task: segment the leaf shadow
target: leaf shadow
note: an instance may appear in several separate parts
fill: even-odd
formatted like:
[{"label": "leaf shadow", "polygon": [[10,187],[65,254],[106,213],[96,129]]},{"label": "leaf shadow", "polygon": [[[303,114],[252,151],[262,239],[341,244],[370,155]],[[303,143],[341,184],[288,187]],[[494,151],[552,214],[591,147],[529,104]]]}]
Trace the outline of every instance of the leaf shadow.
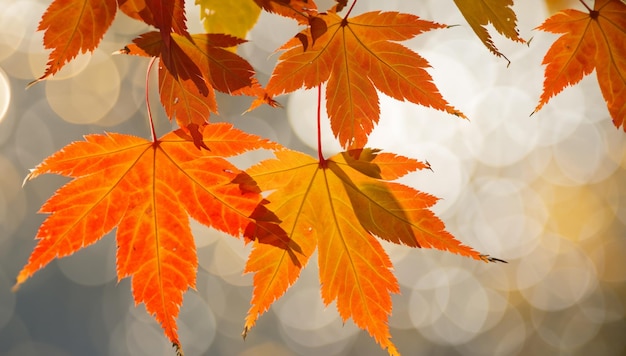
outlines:
[{"label": "leaf shadow", "polygon": [[[288,254],[292,262],[295,266],[302,267],[296,255],[297,254],[303,255],[301,247],[296,243],[280,225],[282,221],[275,213],[265,206],[270,202],[266,199],[262,199],[249,216],[251,221],[246,227],[243,234],[246,241],[250,241],[255,240],[259,243],[266,244],[285,250]],[[245,172],[241,172],[230,182],[238,185],[243,192],[252,192],[259,193],[262,191],[252,177]]]},{"label": "leaf shadow", "polygon": [[[390,242],[421,248],[416,236],[411,219],[403,206],[381,178],[381,169],[377,164],[372,162],[379,150],[367,149],[357,149],[344,152],[342,154],[348,166],[357,172],[348,173],[337,164],[328,165],[330,170],[340,178],[352,205],[356,217],[362,227],[373,235]],[[373,179],[365,178],[364,182],[355,183],[351,176],[357,178],[359,173]]]}]

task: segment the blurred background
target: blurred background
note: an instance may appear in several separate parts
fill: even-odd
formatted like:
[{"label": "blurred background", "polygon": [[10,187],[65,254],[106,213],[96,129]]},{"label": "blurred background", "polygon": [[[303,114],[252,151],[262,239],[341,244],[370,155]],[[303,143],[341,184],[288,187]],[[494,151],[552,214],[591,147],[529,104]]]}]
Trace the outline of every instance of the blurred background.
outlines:
[{"label": "blurred background", "polygon": [[[556,97],[531,118],[544,82],[541,60],[556,36],[532,30],[552,13],[565,6],[583,9],[579,1],[516,1],[521,36],[532,41],[529,47],[494,36],[497,47],[511,60],[510,66],[484,48],[450,0],[359,0],[353,14],[380,9],[415,13],[423,18],[460,26],[427,33],[404,43],[425,57],[433,67],[430,71],[444,97],[471,119],[467,122],[437,111],[381,97],[382,117],[370,140],[370,146],[430,162],[433,170],[404,176],[401,182],[443,198],[434,208],[457,239],[485,253],[507,260],[509,264],[486,264],[442,252],[386,244],[402,293],[395,296],[390,324],[393,340],[404,355],[622,355],[626,353],[626,134],[612,125],[594,73]],[[14,293],[9,290],[36,243],[33,238],[45,216],[37,214],[39,206],[67,180],[54,176],[41,177],[22,186],[25,175],[47,156],[85,134],[112,131],[150,138],[144,97],[147,59],[110,55],[148,28],[119,14],[97,51],[76,60],[54,78],[25,90],[26,84],[43,73],[47,57],[37,25],[50,0],[0,0],[0,245],[0,356],[174,355],[173,349],[152,317],[132,301],[129,280],[117,281],[115,270],[115,243],[112,235],[70,257],[52,262]],[[202,355],[386,355],[367,334],[348,321],[344,326],[333,304],[325,308],[320,297],[316,262],[309,264],[296,284],[260,320],[244,342],[240,337],[251,294],[251,275],[241,275],[249,249],[240,241],[193,223],[200,264],[196,291],[187,291],[178,321],[181,340],[187,356]],[[231,122],[241,128],[314,155],[315,92],[300,91],[278,98],[285,109],[261,108],[242,116],[250,98],[218,96],[220,113],[210,120]],[[292,21],[265,13],[238,52],[257,68],[260,81],[265,84],[278,57],[272,52],[298,30]],[[151,74],[150,96],[160,135],[172,129],[158,104],[156,73]],[[187,0],[187,15],[192,33],[203,31],[196,5]],[[240,156],[234,161],[243,169],[268,155],[262,152]],[[339,151],[326,122],[324,146],[327,155]],[[333,1],[318,1],[320,8],[327,8]]]}]

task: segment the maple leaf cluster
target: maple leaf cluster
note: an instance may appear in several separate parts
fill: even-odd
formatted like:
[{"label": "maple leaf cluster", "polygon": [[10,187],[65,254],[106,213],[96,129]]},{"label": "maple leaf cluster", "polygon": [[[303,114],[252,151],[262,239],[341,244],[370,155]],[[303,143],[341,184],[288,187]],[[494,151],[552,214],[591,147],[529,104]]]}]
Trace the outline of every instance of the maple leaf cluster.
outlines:
[{"label": "maple leaf cluster", "polygon": [[[122,48],[119,53],[157,59],[160,100],[168,116],[179,128],[157,139],[152,129],[152,140],[120,134],[87,135],[83,141],[72,143],[43,161],[28,175],[28,180],[48,172],[73,178],[45,203],[39,212],[49,214],[37,233],[38,244],[17,278],[16,288],[54,259],[64,257],[99,240],[116,227],[118,280],[130,276],[135,303],[144,303],[181,355],[183,350],[177,335],[176,320],[185,290],[196,287],[197,256],[188,218],[255,244],[243,272],[254,273],[251,306],[244,324],[244,337],[260,317],[297,279],[313,253],[317,249],[322,298],[326,306],[335,300],[342,320],[352,319],[392,355],[400,354],[391,340],[387,321],[392,309],[391,294],[400,291],[389,259],[378,239],[413,247],[434,248],[488,262],[501,260],[484,255],[461,243],[445,230],[444,224],[430,209],[438,198],[393,181],[415,170],[430,169],[428,163],[366,147],[369,136],[381,116],[377,93],[443,111],[460,118],[466,117],[443,98],[428,72],[428,61],[399,42],[447,25],[424,20],[413,14],[374,11],[351,16],[356,1],[338,0],[332,8],[320,12],[313,0],[245,0],[230,2],[208,0],[201,2],[202,16],[222,20],[227,12],[246,14],[230,33],[213,32],[189,34],[183,0],[52,0],[37,29],[44,31],[44,47],[52,50],[44,74],[34,82],[50,78],[77,55],[95,49],[119,12],[154,27]],[[567,85],[573,85],[595,69],[614,124],[626,128],[626,47],[624,43],[626,5],[618,0],[599,0],[587,12],[564,10],[549,19],[537,29],[562,34],[545,56],[546,78],[537,111]],[[326,159],[319,144],[317,157],[312,157],[222,123],[210,123],[210,115],[218,112],[215,91],[253,97],[249,110],[263,104],[278,106],[273,97],[302,88],[318,88],[320,95],[325,86],[326,107],[333,133],[346,151]],[[233,50],[257,20],[260,10],[287,17],[305,27],[279,48],[282,53],[265,88],[260,84],[251,65]],[[497,32],[514,41],[524,42],[517,31],[513,0],[453,0],[487,49],[502,57],[485,26],[491,23]],[[272,150],[276,157],[261,162],[243,172],[225,158],[258,149]]]}]

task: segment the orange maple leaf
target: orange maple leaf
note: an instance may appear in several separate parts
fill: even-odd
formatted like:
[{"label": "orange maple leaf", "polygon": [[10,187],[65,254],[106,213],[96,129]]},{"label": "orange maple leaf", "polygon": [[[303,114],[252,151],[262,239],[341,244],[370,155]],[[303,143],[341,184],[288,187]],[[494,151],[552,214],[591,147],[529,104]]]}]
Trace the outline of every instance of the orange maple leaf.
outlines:
[{"label": "orange maple leaf", "polygon": [[588,13],[572,9],[568,9],[560,12],[547,19],[538,29],[548,32],[562,34],[551,46],[543,60],[543,64],[546,65],[543,89],[539,103],[533,112],[540,110],[554,95],[559,93],[567,86],[574,85],[595,69],[600,88],[614,124],[618,129],[621,125],[625,131],[626,107],[626,53],[626,4],[618,0],[596,0],[593,10],[589,9]]},{"label": "orange maple leaf", "polygon": [[38,27],[38,31],[45,31],[43,40],[45,49],[53,49],[50,54],[45,73],[31,84],[41,81],[58,72],[65,64],[73,59],[80,53],[85,53],[95,49],[112,23],[116,13],[117,5],[115,0],[55,0],[50,5],[42,17]]},{"label": "orange maple leaf", "polygon": [[394,12],[370,12],[351,18],[341,18],[332,10],[318,17],[326,22],[327,31],[315,38],[308,27],[280,48],[286,52],[281,55],[266,88],[271,96],[294,91],[302,87],[311,88],[327,81],[326,90],[327,109],[333,132],[344,147],[359,148],[365,145],[369,134],[379,119],[380,111],[376,89],[391,97],[435,108],[462,117],[466,116],[445,102],[425,68],[429,67],[428,62],[413,51],[395,42],[409,39],[423,32],[447,26],[422,20],[413,15]]},{"label": "orange maple leaf", "polygon": [[513,4],[513,0],[453,0],[458,8],[474,32],[488,49],[494,54],[506,58],[497,48],[485,26],[491,23],[497,32],[514,41],[523,43],[526,41],[520,37],[517,28],[517,18],[515,13],[511,7]]},{"label": "orange maple leaf", "polygon": [[[176,322],[183,294],[189,287],[195,288],[197,261],[194,241],[189,224],[189,216],[203,224],[236,236],[243,234],[248,239],[281,230],[273,229],[259,189],[251,178],[223,158],[260,148],[273,149],[275,144],[235,129],[229,124],[209,124],[203,128],[203,142],[211,150],[198,150],[193,143],[173,132],[154,142],[137,137],[119,134],[89,135],[82,141],[72,143],[48,158],[29,174],[27,180],[46,173],[55,173],[74,178],[60,189],[42,206],[40,213],[50,213],[35,236],[39,240],[25,267],[18,274],[15,289],[55,258],[65,257],[93,243],[117,226],[117,268],[118,280],[132,275],[132,289],[135,302],[145,304],[147,310],[162,326],[165,334],[180,351]],[[274,235],[272,243],[277,244],[278,237]],[[256,215],[263,221],[257,224]]]},{"label": "orange maple leaf", "polygon": [[277,159],[267,160],[246,170],[262,190],[275,190],[268,198],[268,208],[276,213],[292,244],[286,248],[276,248],[270,245],[256,243],[244,271],[255,273],[251,307],[245,322],[244,335],[252,328],[261,314],[293,284],[317,246],[322,299],[326,305],[336,300],[339,313],[343,320],[352,318],[357,326],[368,331],[382,347],[392,355],[399,354],[391,340],[387,322],[392,306],[390,293],[397,293],[400,287],[391,271],[392,263],[375,236],[396,243],[416,247],[435,248],[485,261],[493,260],[462,244],[446,231],[443,223],[428,208],[438,201],[435,197],[398,183],[389,182],[415,170],[429,168],[427,164],[408,158],[368,149],[340,153],[322,163],[307,155],[293,151],[283,150],[275,152]]},{"label": "orange maple leaf", "polygon": [[185,0],[171,0],[167,1],[155,0],[118,0],[120,10],[130,17],[156,27],[159,31],[163,44],[167,51],[163,51],[162,59],[169,68],[170,64],[170,57],[172,41],[171,32],[185,36],[189,34],[187,31],[187,20],[185,17]]},{"label": "orange maple leaf", "polygon": [[118,0],[120,10],[133,19],[138,20],[155,27],[165,34],[169,34],[172,31],[179,34],[186,34],[187,30],[184,4],[184,0],[171,0],[167,1],[153,0]]}]

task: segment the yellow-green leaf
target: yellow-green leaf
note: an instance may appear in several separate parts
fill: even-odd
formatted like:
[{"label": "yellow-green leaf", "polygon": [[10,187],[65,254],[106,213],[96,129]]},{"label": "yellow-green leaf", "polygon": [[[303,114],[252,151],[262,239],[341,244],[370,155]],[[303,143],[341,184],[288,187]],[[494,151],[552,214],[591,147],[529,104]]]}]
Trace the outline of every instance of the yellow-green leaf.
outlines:
[{"label": "yellow-green leaf", "polygon": [[229,34],[236,37],[245,38],[247,34],[257,22],[261,9],[253,0],[240,0],[234,1],[212,0],[196,0],[196,5],[200,6],[201,11],[200,15],[204,25],[205,30],[209,33],[220,33]]}]

